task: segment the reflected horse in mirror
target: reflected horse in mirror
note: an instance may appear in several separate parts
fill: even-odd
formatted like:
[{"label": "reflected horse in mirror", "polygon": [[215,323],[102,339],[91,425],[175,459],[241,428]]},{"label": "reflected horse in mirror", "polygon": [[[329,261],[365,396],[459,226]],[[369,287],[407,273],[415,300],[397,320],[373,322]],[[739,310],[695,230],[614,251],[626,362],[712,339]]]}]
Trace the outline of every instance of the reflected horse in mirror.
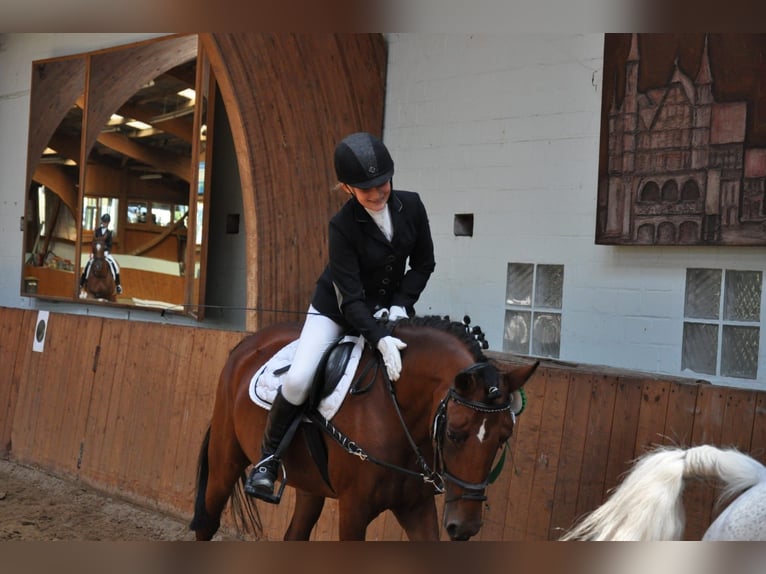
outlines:
[{"label": "reflected horse in mirror", "polygon": [[667,541],[682,540],[685,524],[685,511],[682,494],[687,480],[702,479],[723,485],[717,507],[729,502],[704,533],[702,540],[749,541],[766,541],[766,467],[758,461],[734,448],[720,448],[709,445],[701,445],[686,449],[675,447],[660,447],[640,457],[622,482],[605,503],[584,517],[559,540],[614,541]]},{"label": "reflected horse in mirror", "polygon": [[98,238],[94,238],[92,242],[92,256],[89,262],[90,266],[86,280],[85,286],[85,290],[89,298],[108,301],[112,302],[116,302],[116,287],[115,280],[108,262],[105,256],[105,245],[102,239]]},{"label": "reflected horse in mirror", "polygon": [[[487,488],[501,470],[507,444],[524,403],[522,388],[540,364],[504,365],[483,355],[483,333],[477,328],[439,316],[406,318],[394,324],[393,335],[406,342],[400,378],[392,384],[377,352],[365,345],[351,389],[330,421],[318,420],[316,410],[309,410],[284,455],[282,482],[295,489],[295,506],[284,540],[308,540],[328,497],[338,501],[338,539],[364,541],[369,523],[389,509],[411,541],[439,541],[441,533],[434,495],[445,494],[442,525],[450,540],[468,540],[481,530]],[[219,528],[221,515],[230,500],[234,517],[251,518],[243,524],[259,539],[263,533],[257,506],[241,492],[247,467],[261,458],[261,443],[268,412],[252,401],[247,390],[252,377],[269,358],[300,335],[301,324],[278,324],[248,336],[233,349],[221,372],[212,418],[199,453],[195,510],[190,527],[198,540],[210,540]]]}]

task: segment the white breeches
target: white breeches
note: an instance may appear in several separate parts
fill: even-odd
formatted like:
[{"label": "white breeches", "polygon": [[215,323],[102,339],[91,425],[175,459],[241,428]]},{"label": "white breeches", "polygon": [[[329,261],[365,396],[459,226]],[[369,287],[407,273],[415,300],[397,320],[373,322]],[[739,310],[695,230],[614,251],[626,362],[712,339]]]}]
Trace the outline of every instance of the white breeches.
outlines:
[{"label": "white breeches", "polygon": [[291,366],[283,378],[282,387],[282,394],[287,401],[295,405],[301,405],[307,398],[314,375],[320,361],[327,349],[343,334],[344,330],[339,324],[326,316],[319,314],[314,307],[310,306],[301,332],[299,342]]},{"label": "white breeches", "polygon": [[115,259],[111,255],[109,251],[105,251],[104,255],[112,270],[115,278],[120,273],[120,269]]},{"label": "white breeches", "polygon": [[[105,251],[104,256],[112,271],[115,280],[120,272],[120,268],[115,259],[111,255],[109,251]],[[93,255],[91,254],[90,258],[86,265],[85,274],[86,278],[89,276],[90,268],[93,259]]]}]

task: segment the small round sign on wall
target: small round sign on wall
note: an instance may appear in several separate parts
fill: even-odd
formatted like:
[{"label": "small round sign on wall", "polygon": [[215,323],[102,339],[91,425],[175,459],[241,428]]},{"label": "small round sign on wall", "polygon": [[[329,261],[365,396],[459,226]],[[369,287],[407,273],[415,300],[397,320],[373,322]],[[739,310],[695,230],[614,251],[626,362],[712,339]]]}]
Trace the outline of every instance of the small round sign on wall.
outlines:
[{"label": "small round sign on wall", "polygon": [[43,352],[47,331],[47,324],[49,316],[49,311],[39,311],[34,334],[33,347],[33,352]]}]

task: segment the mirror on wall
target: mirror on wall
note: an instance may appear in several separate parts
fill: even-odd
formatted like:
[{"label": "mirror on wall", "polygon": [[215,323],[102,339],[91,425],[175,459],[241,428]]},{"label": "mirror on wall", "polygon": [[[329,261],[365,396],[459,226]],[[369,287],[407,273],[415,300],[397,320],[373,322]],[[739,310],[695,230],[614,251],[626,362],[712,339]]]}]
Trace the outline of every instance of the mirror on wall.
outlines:
[{"label": "mirror on wall", "polygon": [[[206,134],[204,107],[205,98],[198,98],[203,76],[209,82],[210,72],[200,75],[198,68],[198,39],[196,35],[177,35],[82,55],[79,59],[87,70],[77,96],[46,149],[55,151],[58,171],[68,171],[68,181],[74,181],[70,190],[37,185],[48,161],[44,153],[32,175],[27,197],[26,244],[23,295],[49,297],[186,312],[196,310],[200,301],[199,283],[203,234],[198,213],[204,214],[205,186],[199,175],[209,143],[200,144],[200,133]],[[102,255],[91,252],[93,238],[109,234],[109,251],[106,257],[112,282],[118,281],[121,289],[108,298],[95,288]],[[55,100],[54,84],[38,95],[34,81],[32,99]],[[54,281],[50,276],[54,270],[69,274]],[[70,142],[67,154],[58,139]]]},{"label": "mirror on wall", "polygon": [[76,214],[78,210],[80,169],[80,144],[82,132],[86,66],[86,58],[81,56],[52,60],[39,61],[33,65],[31,93],[25,212],[24,219],[25,227],[22,281],[22,294],[66,299],[73,297],[76,248],[78,234]]}]

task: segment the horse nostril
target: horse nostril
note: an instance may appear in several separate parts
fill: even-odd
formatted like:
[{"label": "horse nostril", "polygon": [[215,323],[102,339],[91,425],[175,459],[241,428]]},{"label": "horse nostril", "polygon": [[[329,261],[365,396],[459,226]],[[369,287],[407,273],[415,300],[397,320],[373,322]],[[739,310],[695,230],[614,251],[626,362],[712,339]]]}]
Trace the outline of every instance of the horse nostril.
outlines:
[{"label": "horse nostril", "polygon": [[454,539],[457,532],[458,526],[454,523],[449,523],[446,527],[445,529],[450,539]]},{"label": "horse nostril", "polygon": [[445,529],[451,541],[466,541],[470,539],[470,535],[466,533],[459,523],[453,522],[446,525]]}]

